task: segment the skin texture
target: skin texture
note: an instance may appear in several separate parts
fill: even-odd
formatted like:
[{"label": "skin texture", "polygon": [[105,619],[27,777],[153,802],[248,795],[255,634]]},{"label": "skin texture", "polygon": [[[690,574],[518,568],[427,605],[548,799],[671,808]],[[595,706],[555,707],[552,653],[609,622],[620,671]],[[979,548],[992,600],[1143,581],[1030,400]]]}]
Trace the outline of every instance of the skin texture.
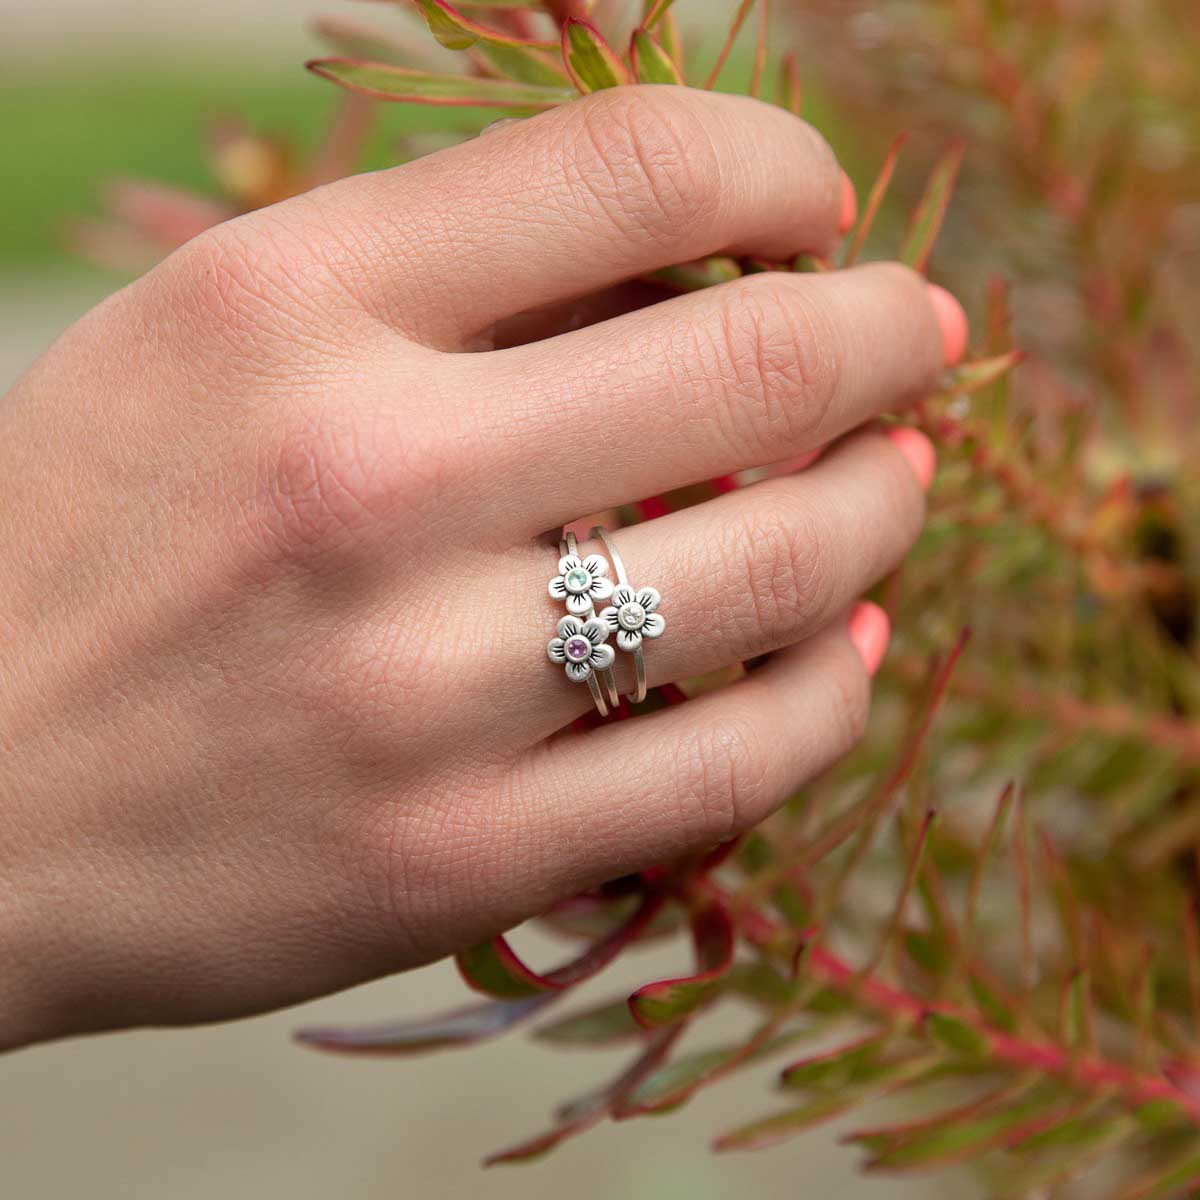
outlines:
[{"label": "skin texture", "polygon": [[[823,276],[758,275],[699,294],[668,298],[626,281],[661,266],[715,252],[828,252],[838,235],[843,179],[828,147],[803,122],[753,101],[669,88],[628,88],[600,95],[403,167],[338,183],[206,233],[72,327],[0,405],[0,1047],[104,1028],[222,1019],[273,1008],[431,960],[507,927],[582,888],[727,837],[761,819],[859,737],[888,631],[854,602],[902,559],[921,527],[932,450],[862,425],[928,387],[948,353],[925,282],[894,264]],[[592,701],[545,657],[561,608],[546,593],[558,556],[546,531],[606,507],[721,473],[795,458],[834,443],[811,467],[615,535],[634,582],[660,588],[668,633],[646,650],[651,685],[779,650],[745,681],[682,707],[582,734],[560,734]]]}]

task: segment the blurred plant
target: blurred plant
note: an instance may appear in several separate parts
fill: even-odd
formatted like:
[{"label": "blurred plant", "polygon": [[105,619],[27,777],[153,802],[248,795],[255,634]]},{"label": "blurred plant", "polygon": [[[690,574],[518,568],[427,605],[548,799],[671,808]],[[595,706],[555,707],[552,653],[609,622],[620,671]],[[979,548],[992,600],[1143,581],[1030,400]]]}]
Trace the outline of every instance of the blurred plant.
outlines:
[{"label": "blurred plant", "polygon": [[[938,267],[962,295],[986,283],[975,357],[908,414],[938,440],[943,458],[928,531],[912,561],[880,591],[899,631],[866,745],[748,837],[686,861],[655,867],[555,907],[543,923],[585,948],[560,968],[537,972],[501,936],[458,956],[463,978],[488,1000],[435,1018],[365,1029],[303,1030],[300,1041],[332,1052],[404,1054],[475,1043],[543,1015],[634,943],[686,935],[696,956],[693,972],[542,1023],[534,1036],[553,1046],[633,1047],[633,1058],[609,1085],[563,1104],[552,1129],[488,1161],[534,1158],[598,1122],[670,1110],[733,1072],[806,1050],[778,1075],[788,1105],[717,1138],[719,1151],[769,1146],[879,1095],[902,1096],[924,1116],[847,1135],[877,1172],[977,1163],[995,1197],[1101,1195],[1120,1200],[1200,1194],[1200,678],[1197,660],[1197,380],[1200,223],[1195,152],[1200,130],[1200,13],[1190,1],[1058,0],[807,0],[782,11],[856,137],[849,157],[882,157],[858,224],[833,262],[711,259],[661,272],[656,282],[681,290],[713,285],[751,271],[838,269],[890,236],[900,258],[924,271],[939,235]],[[461,54],[462,73],[448,73],[412,43],[358,24],[323,22],[320,31],[339,53],[308,65],[359,97],[530,113],[630,81],[713,86],[724,79],[739,32],[748,29],[748,90],[799,112],[801,93],[796,55],[775,56],[769,0],[739,0],[714,56],[684,42],[671,0],[644,0],[631,20],[617,3],[413,0],[437,43]],[[736,1000],[759,1014],[757,1029],[737,1044],[692,1047],[707,1008]],[[164,244],[219,211],[179,199],[170,222],[154,204],[121,207]],[[632,505],[623,518],[644,520],[750,481],[753,472]],[[224,214],[309,185],[313,177],[280,166],[260,192],[227,184]],[[912,144],[949,146],[919,187],[898,157],[906,132]],[[729,675],[660,689],[650,704],[678,704]],[[889,190],[910,197],[913,215],[903,233],[892,219]],[[347,170],[357,143],[333,139]]]}]

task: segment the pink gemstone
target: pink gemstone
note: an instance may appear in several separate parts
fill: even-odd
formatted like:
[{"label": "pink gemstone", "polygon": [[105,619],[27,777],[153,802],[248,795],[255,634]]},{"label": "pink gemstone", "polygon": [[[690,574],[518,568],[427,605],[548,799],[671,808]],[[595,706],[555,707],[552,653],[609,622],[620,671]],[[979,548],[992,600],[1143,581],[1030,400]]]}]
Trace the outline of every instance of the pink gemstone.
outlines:
[{"label": "pink gemstone", "polygon": [[566,643],[565,649],[566,655],[571,661],[579,662],[587,658],[591,651],[591,645],[587,638],[577,636],[569,639]]}]

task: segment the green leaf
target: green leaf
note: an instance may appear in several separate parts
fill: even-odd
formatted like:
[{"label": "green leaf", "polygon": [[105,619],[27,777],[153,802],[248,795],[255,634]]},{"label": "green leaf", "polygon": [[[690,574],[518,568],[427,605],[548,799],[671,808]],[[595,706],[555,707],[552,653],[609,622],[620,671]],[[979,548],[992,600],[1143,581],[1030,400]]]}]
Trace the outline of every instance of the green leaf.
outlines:
[{"label": "green leaf", "polygon": [[986,979],[978,971],[972,971],[968,981],[971,992],[981,1011],[988,1021],[997,1028],[1010,1033],[1015,1031],[1017,1025],[1016,1018],[1002,998],[998,996]]},{"label": "green leaf", "polygon": [[1005,354],[962,364],[947,373],[944,390],[954,394],[969,394],[983,389],[1000,379],[1021,362],[1024,357],[1020,351],[1012,351]]},{"label": "green leaf", "polygon": [[563,25],[562,42],[563,59],[568,73],[581,93],[589,93],[626,84],[630,82],[625,67],[597,29],[587,21],[572,17]]},{"label": "green leaf", "polygon": [[717,1152],[759,1149],[777,1144],[850,1110],[860,1100],[856,1094],[820,1097],[803,1105],[739,1127],[720,1136],[713,1142],[713,1149]]},{"label": "green leaf", "polygon": [[712,998],[726,986],[733,965],[734,931],[731,917],[723,904],[712,902],[696,910],[691,916],[691,927],[697,962],[697,971],[689,976],[651,983],[637,990],[629,999],[629,1007],[635,1019],[646,1029],[676,1023]]},{"label": "green leaf", "polygon": [[989,1048],[989,1042],[986,1036],[959,1018],[944,1013],[930,1012],[925,1016],[925,1027],[933,1038],[958,1057],[981,1058],[987,1055]]},{"label": "green leaf", "polygon": [[309,61],[306,65],[309,70],[352,91],[389,101],[435,105],[535,109],[548,109],[567,102],[576,95],[569,89],[516,82],[505,79],[487,79],[457,75],[438,74],[345,57],[329,57]]},{"label": "green leaf", "polygon": [[511,950],[504,938],[498,937],[460,952],[456,957],[456,964],[467,983],[476,990],[500,999],[512,999],[524,997],[555,989],[553,984],[529,970]]},{"label": "green leaf", "polygon": [[714,256],[704,259],[669,267],[653,273],[650,278],[677,288],[682,291],[696,291],[740,278],[743,272],[737,261],[729,257]]},{"label": "green leaf", "polygon": [[401,1055],[423,1053],[438,1049],[467,1045],[505,1033],[518,1023],[532,1016],[558,997],[556,993],[544,992],[521,1000],[501,1001],[473,1006],[426,1018],[359,1027],[311,1027],[298,1030],[294,1035],[296,1041],[312,1048],[338,1053],[366,1055]]},{"label": "green leaf", "polygon": [[781,1034],[748,1052],[745,1044],[726,1046],[698,1052],[680,1058],[660,1068],[640,1083],[627,1099],[624,1106],[624,1115],[651,1112],[661,1112],[684,1104],[694,1092],[714,1076],[735,1066],[757,1062],[809,1035],[807,1030],[798,1030],[787,1034]]},{"label": "green leaf", "polygon": [[634,1019],[626,1001],[622,998],[571,1014],[537,1028],[533,1034],[536,1039],[557,1044],[579,1046],[600,1046],[613,1044],[644,1036],[644,1031]]},{"label": "green leaf", "polygon": [[1167,1200],[1171,1198],[1195,1195],[1194,1188],[1200,1180],[1200,1153],[1194,1144],[1169,1163],[1157,1166],[1152,1172],[1131,1184],[1112,1200]]},{"label": "green leaf", "polygon": [[[313,31],[335,53],[342,56],[400,65],[424,59],[413,52],[413,48],[365,25],[336,17],[319,17],[313,23]],[[422,47],[429,54],[431,50],[426,43]]]},{"label": "green leaf", "polygon": [[944,1123],[934,1125],[915,1134],[904,1135],[899,1143],[880,1151],[867,1166],[872,1170],[900,1169],[941,1165],[973,1158],[1005,1141],[1007,1137],[1045,1108],[1048,1102],[1046,1095],[1035,1095],[1022,1102],[1005,1104],[990,1112],[972,1119],[962,1119],[950,1113]]},{"label": "green leaf", "polygon": [[533,47],[549,50],[557,49],[556,43],[518,37],[483,25],[460,12],[444,0],[415,0],[436,40],[448,49],[461,50],[469,48],[479,41],[499,45]]},{"label": "green leaf", "polygon": [[899,256],[900,261],[920,271],[924,271],[944,219],[964,155],[964,146],[960,143],[951,147],[934,168],[912,220],[909,232]]},{"label": "green leaf", "polygon": [[651,34],[643,28],[638,28],[632,35],[630,47],[630,56],[638,82],[648,84],[680,85],[684,82],[676,65]]},{"label": "green leaf", "polygon": [[673,4],[673,0],[645,0],[643,7],[643,26],[648,29],[653,29],[666,14]]},{"label": "green leaf", "polygon": [[802,110],[802,91],[798,65],[794,52],[788,51],[781,60],[776,88],[775,104],[800,117]]},{"label": "green leaf", "polygon": [[944,970],[951,960],[950,949],[944,939],[930,932],[915,930],[909,930],[904,936],[904,944],[907,955],[915,964],[925,971],[936,974]]},{"label": "green leaf", "polygon": [[762,959],[757,961],[735,964],[727,978],[727,987],[729,991],[754,1002],[773,1009],[788,1003],[795,997],[799,984],[783,976],[773,967]]},{"label": "green leaf", "polygon": [[893,1038],[889,1030],[869,1035],[856,1041],[829,1051],[794,1062],[783,1069],[781,1079],[783,1086],[790,1088],[838,1088],[868,1080],[879,1066],[884,1049]]}]

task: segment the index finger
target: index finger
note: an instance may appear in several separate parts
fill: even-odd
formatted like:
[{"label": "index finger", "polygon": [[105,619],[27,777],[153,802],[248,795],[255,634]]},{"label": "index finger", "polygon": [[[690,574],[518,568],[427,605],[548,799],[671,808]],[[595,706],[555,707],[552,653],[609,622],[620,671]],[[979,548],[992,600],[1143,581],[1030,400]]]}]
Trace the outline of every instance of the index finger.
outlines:
[{"label": "index finger", "polygon": [[632,86],[608,90],[401,167],[343,180],[309,196],[333,235],[331,247],[361,301],[410,336],[429,345],[455,349],[496,321],[537,306],[564,301],[656,269],[717,253],[755,254],[779,261],[800,252],[825,253],[835,244],[845,197],[843,176],[828,145],[813,128],[782,109],[748,98],[666,86]]}]

